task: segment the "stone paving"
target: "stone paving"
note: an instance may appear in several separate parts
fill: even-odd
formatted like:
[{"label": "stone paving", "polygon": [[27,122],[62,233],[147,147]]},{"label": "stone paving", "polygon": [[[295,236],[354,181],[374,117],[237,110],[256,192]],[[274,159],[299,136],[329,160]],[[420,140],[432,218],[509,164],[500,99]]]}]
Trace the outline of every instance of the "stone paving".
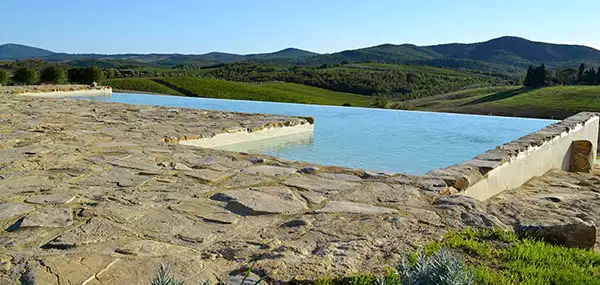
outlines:
[{"label": "stone paving", "polygon": [[197,284],[202,280],[225,281],[231,276],[241,275],[251,262],[254,273],[273,283],[294,279],[301,280],[361,272],[382,272],[387,264],[394,264],[403,255],[433,240],[441,238],[448,228],[483,227],[523,228],[527,226],[576,226],[581,235],[556,241],[584,247],[589,245],[591,229],[596,236],[594,223],[600,214],[600,170],[589,174],[554,171],[519,188],[484,202],[459,195],[442,196],[450,191],[445,181],[437,177],[379,173],[284,160],[279,158],[198,148],[176,144],[182,138],[206,137],[236,129],[258,130],[267,127],[308,123],[307,119],[273,116],[69,100],[46,99],[0,95],[0,220],[3,230],[0,234],[0,284],[148,284],[161,263],[169,263],[177,276],[186,280],[186,284]]}]

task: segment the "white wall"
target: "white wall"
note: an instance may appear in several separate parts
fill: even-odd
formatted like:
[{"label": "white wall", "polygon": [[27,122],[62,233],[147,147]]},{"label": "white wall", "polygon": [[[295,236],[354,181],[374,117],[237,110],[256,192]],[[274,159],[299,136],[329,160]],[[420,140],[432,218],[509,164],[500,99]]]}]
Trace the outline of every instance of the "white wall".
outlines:
[{"label": "white wall", "polygon": [[481,201],[485,200],[505,190],[512,189],[519,187],[532,178],[543,174],[552,169],[558,169],[569,170],[571,153],[571,145],[574,140],[587,140],[593,143],[592,151],[595,159],[597,154],[599,123],[599,117],[595,116],[589,119],[585,122],[578,125],[568,132],[563,132],[561,135],[550,140],[538,147],[532,147],[517,156],[509,161],[502,164],[488,172],[484,178],[466,189],[461,194],[469,196]]}]

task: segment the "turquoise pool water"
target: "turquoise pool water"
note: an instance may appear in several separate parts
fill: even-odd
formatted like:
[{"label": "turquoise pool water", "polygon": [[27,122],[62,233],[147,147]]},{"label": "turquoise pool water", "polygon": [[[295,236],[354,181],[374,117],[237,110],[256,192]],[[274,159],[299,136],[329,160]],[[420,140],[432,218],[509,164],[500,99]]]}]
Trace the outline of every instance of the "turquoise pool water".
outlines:
[{"label": "turquoise pool water", "polygon": [[229,150],[266,154],[294,160],[372,170],[422,174],[432,169],[445,167],[469,159],[482,152],[540,129],[554,122],[550,120],[499,117],[487,116],[373,109],[247,101],[135,94],[114,93],[111,97],[80,97],[76,99],[96,100],[125,103],[244,112],[302,116],[312,116],[316,119],[314,135],[297,135],[280,139],[241,144],[228,147]]}]

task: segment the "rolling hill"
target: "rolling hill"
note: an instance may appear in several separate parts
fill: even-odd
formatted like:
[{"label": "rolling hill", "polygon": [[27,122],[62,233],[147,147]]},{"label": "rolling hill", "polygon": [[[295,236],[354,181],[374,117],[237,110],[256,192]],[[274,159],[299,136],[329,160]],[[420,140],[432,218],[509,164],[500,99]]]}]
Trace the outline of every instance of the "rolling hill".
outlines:
[{"label": "rolling hill", "polygon": [[513,66],[524,68],[531,64],[535,64],[544,63],[548,65],[556,65],[567,64],[574,61],[578,62],[594,60],[595,61],[600,60],[600,51],[587,46],[575,45],[553,44],[541,42],[537,42],[517,37],[511,37],[507,36],[479,43],[467,44],[448,44],[429,46],[428,48],[446,57],[453,58],[459,58]]},{"label": "rolling hill", "polygon": [[600,64],[600,51],[593,48],[579,45],[573,45],[555,44],[531,41],[523,38],[506,36],[479,43],[465,44],[458,43],[428,46],[418,46],[407,44],[397,45],[387,44],[366,48],[316,56],[301,60],[300,63],[307,64],[328,64],[346,62],[367,62],[371,61],[383,63],[424,65],[444,68],[477,70],[481,71],[519,73],[526,69],[529,65],[543,63],[551,67],[574,67],[583,62],[590,64]]},{"label": "rolling hill", "polygon": [[288,48],[275,52],[243,55],[219,52],[213,52],[199,55],[169,54],[117,54],[113,55],[91,54],[75,54],[55,53],[46,50],[20,45],[10,44],[0,45],[0,59],[42,58],[51,61],[69,62],[74,61],[86,62],[92,59],[97,63],[104,62],[104,67],[121,60],[125,64],[134,64],[170,67],[182,64],[200,66],[247,61],[272,64],[318,65],[329,64],[375,62],[393,64],[408,64],[430,66],[443,68],[473,70],[487,72],[522,73],[529,65],[543,63],[550,67],[574,67],[583,62],[590,65],[600,65],[600,51],[590,47],[575,45],[556,44],[531,41],[523,38],[506,36],[483,42],[466,44],[457,43],[426,46],[385,44],[376,46],[327,54],[320,54],[294,48]]}]

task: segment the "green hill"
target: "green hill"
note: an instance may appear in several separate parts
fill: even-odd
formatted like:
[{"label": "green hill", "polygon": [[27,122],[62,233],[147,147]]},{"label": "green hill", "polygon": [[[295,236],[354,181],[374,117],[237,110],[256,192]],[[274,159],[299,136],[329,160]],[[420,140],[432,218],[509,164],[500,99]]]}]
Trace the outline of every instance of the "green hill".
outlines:
[{"label": "green hill", "polygon": [[531,41],[523,38],[507,36],[479,43],[467,44],[448,44],[429,46],[428,48],[450,58],[459,58],[511,66],[521,68],[527,68],[528,65],[544,63],[553,66],[567,64],[571,62],[596,61],[600,60],[600,51],[586,46],[574,45],[555,44]]},{"label": "green hill", "polygon": [[535,89],[511,86],[509,87],[483,88],[454,92],[410,101],[405,105],[411,108],[421,110],[449,112],[496,115],[562,119],[582,111],[600,112],[600,86],[558,86]]}]

